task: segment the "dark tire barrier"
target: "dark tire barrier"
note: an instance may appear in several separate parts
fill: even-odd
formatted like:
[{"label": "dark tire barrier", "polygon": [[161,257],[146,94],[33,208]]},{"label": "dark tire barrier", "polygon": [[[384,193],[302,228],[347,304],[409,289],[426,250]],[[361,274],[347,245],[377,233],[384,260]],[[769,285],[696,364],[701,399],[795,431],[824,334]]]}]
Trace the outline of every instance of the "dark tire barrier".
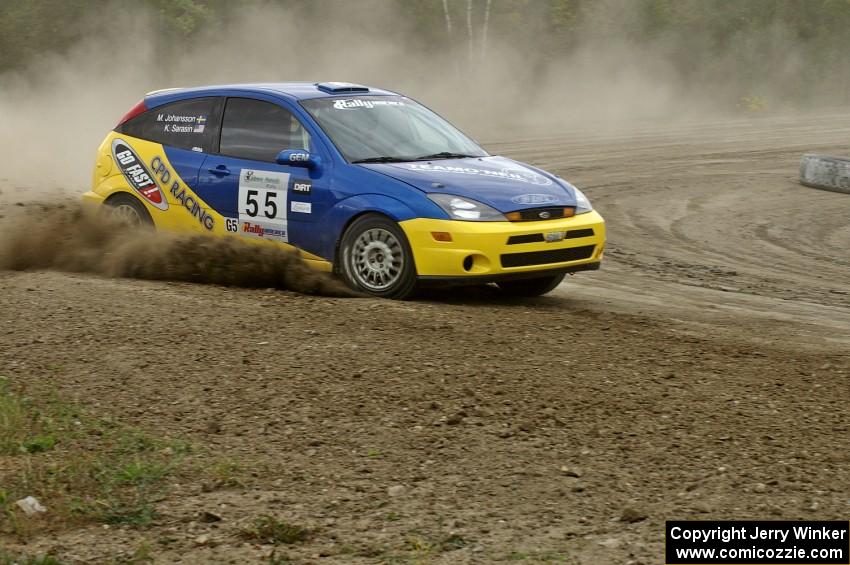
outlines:
[{"label": "dark tire barrier", "polygon": [[800,168],[800,181],[802,185],[820,189],[850,194],[850,159],[820,155],[809,154],[802,156]]}]

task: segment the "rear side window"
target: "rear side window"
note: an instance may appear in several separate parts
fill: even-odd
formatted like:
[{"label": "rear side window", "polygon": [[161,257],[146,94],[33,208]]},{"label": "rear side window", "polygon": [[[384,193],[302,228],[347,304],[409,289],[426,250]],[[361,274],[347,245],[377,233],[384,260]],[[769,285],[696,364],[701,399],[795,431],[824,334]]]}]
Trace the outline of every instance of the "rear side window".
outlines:
[{"label": "rear side window", "polygon": [[212,150],[212,142],[215,137],[215,119],[213,115],[217,100],[214,96],[180,101],[154,108],[128,121],[119,128],[120,133],[178,148],[208,152]]},{"label": "rear side window", "polygon": [[272,103],[258,100],[242,98],[229,98],[226,104],[222,126],[220,145],[220,153],[228,156],[259,161],[274,162],[279,152],[286,149],[300,149],[309,150],[310,141],[309,135],[298,120],[287,109]]}]

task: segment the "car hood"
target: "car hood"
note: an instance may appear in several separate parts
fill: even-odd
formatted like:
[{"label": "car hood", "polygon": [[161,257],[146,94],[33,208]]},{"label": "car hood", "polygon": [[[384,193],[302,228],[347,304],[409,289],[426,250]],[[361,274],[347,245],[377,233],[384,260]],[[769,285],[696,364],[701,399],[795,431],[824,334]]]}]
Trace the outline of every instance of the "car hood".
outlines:
[{"label": "car hood", "polygon": [[503,213],[518,210],[548,206],[576,206],[576,200],[569,184],[540,170],[503,157],[490,157],[454,159],[398,163],[370,164],[365,167],[407,183],[427,193],[444,193],[470,198],[489,205]]}]

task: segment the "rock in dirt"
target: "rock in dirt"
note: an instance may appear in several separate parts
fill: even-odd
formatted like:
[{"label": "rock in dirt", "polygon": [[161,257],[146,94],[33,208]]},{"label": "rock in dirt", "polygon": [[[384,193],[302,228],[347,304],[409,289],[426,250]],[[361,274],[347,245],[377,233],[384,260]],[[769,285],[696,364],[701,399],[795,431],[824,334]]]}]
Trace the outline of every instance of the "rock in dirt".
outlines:
[{"label": "rock in dirt", "polygon": [[597,542],[599,546],[605,547],[611,549],[619,548],[621,544],[621,540],[617,538],[610,538]]},{"label": "rock in dirt", "polygon": [[222,516],[216,513],[209,511],[203,511],[199,513],[199,521],[206,523],[211,523],[218,522],[222,520]]},{"label": "rock in dirt", "polygon": [[394,497],[399,496],[405,492],[406,488],[404,485],[392,485],[387,490],[389,496]]},{"label": "rock in dirt", "polygon": [[457,425],[463,422],[464,416],[460,413],[456,413],[446,419],[445,423],[448,425]]},{"label": "rock in dirt", "polygon": [[576,467],[568,466],[560,466],[560,472],[565,476],[578,478],[582,476],[581,470]]},{"label": "rock in dirt", "polygon": [[648,517],[647,513],[642,510],[636,508],[631,506],[628,506],[624,508],[620,517],[620,521],[628,523],[633,523],[638,522],[644,520]]},{"label": "rock in dirt", "polygon": [[16,505],[27,515],[34,515],[38,513],[46,512],[46,508],[40,504],[36,498],[32,496],[27,497],[16,501]]}]

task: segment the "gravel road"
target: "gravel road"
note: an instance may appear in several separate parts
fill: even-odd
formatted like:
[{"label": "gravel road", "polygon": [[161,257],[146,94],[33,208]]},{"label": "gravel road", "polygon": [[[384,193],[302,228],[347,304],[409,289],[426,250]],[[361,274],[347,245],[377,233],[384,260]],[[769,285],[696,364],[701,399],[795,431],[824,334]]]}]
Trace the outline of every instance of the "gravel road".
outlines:
[{"label": "gravel road", "polygon": [[[312,540],[277,551],[295,563],[352,562],[487,563],[502,560],[591,564],[660,563],[666,519],[846,519],[850,508],[850,448],[847,412],[850,376],[850,196],[802,187],[795,180],[802,153],[846,154],[850,137],[850,114],[694,123],[627,134],[581,132],[507,142],[483,140],[488,149],[556,172],[586,191],[609,224],[610,238],[602,271],[572,276],[551,295],[536,300],[506,301],[491,289],[433,292],[411,302],[307,296],[290,292],[118,279],[54,272],[0,272],[0,374],[34,393],[50,391],[163,436],[180,437],[240,463],[247,472],[241,485],[209,492],[198,484],[175,484],[153,525],[143,530],[70,525],[23,546],[10,537],[0,543],[30,552],[50,550],[71,562],[102,563],[129,553],[146,538],[158,563],[245,563],[266,559],[272,548],[242,541],[236,534],[247,521],[266,513],[316,529]],[[211,524],[195,519],[203,511],[215,511],[224,519]],[[0,479],[15,466],[0,456]]]}]

